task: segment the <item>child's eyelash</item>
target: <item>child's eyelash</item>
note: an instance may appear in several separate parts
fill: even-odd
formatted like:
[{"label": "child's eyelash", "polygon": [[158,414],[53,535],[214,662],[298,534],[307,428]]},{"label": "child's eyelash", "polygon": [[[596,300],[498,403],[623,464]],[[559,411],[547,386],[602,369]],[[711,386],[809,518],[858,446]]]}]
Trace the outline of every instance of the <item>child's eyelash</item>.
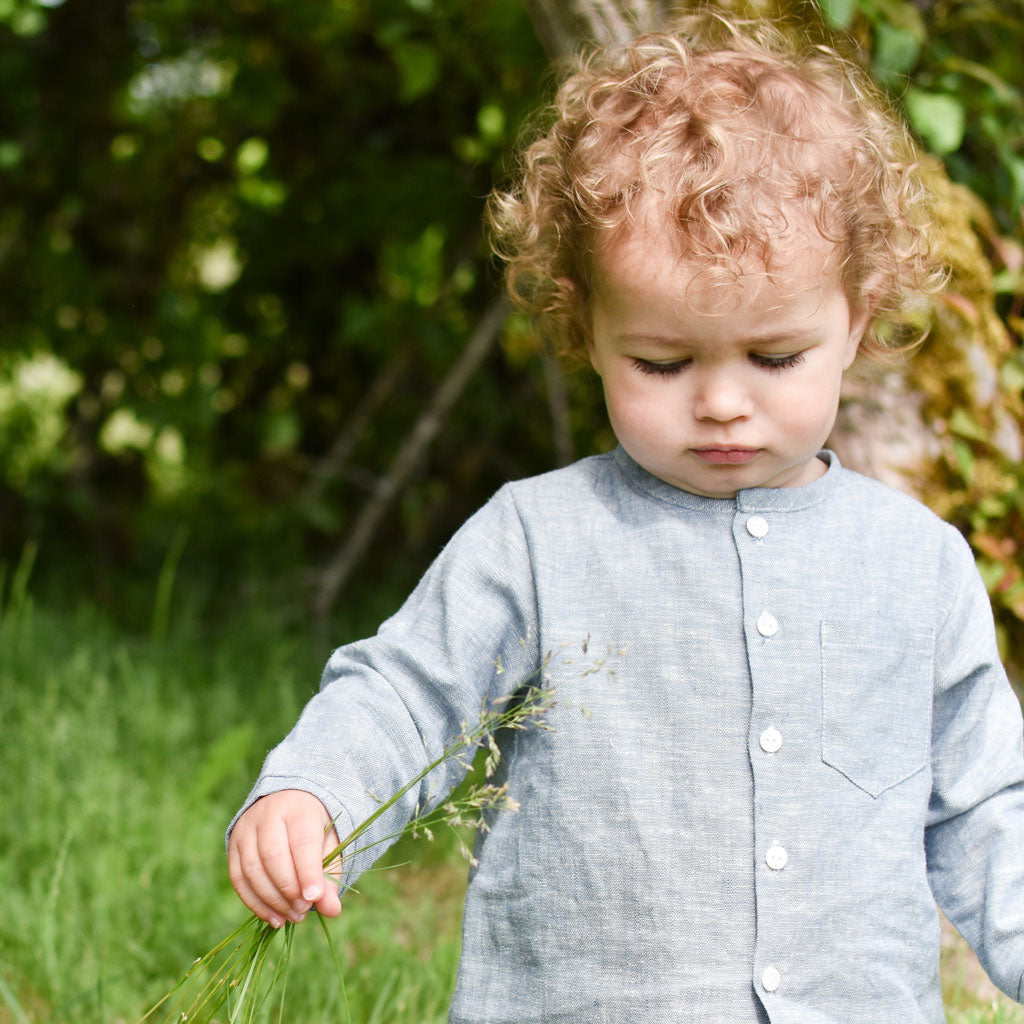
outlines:
[{"label": "child's eyelash", "polygon": [[[637,370],[647,375],[667,377],[676,375],[689,365],[690,360],[682,360],[666,363],[658,363],[634,357],[633,364]],[[751,353],[749,357],[754,364],[764,369],[776,372],[792,368],[800,364],[804,358],[804,352],[798,352],[789,355],[774,357]]]},{"label": "child's eyelash", "polygon": [[776,357],[758,355],[751,352],[750,358],[755,364],[765,369],[772,371],[780,371],[794,367],[802,362],[804,358],[803,352],[798,352],[789,355]]},{"label": "child's eyelash", "polygon": [[690,360],[683,360],[667,363],[658,363],[638,358],[634,358],[633,363],[636,369],[645,374],[656,376],[672,376],[678,373],[687,366]]}]

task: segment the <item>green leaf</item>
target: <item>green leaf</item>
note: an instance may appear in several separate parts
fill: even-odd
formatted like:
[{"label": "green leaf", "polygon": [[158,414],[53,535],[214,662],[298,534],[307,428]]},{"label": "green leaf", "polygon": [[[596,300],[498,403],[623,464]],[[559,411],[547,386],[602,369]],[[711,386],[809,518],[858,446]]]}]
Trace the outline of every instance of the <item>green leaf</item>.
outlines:
[{"label": "green leaf", "polygon": [[239,194],[247,201],[255,206],[271,209],[280,206],[287,198],[288,192],[283,183],[254,177],[246,177],[239,182]]},{"label": "green leaf", "polygon": [[1015,204],[1019,206],[1024,202],[1024,159],[1011,155],[1006,155],[1003,159],[1004,166],[1012,183]]},{"label": "green leaf", "polygon": [[904,100],[907,114],[913,126],[936,155],[943,156],[956,151],[962,142],[966,126],[966,115],[962,101],[948,94],[927,92],[912,86],[907,91]]},{"label": "green leaf", "polygon": [[820,5],[827,22],[832,26],[838,28],[847,28],[851,23],[857,8],[856,0],[820,0]]},{"label": "green leaf", "polygon": [[875,27],[875,44],[873,64],[877,77],[884,82],[891,82],[908,73],[915,65],[920,54],[921,46],[919,38],[909,30],[895,27],[880,21]]},{"label": "green leaf", "polygon": [[5,170],[10,170],[16,167],[21,163],[23,156],[23,148],[20,143],[15,140],[4,140],[0,142],[0,169]]},{"label": "green leaf", "polygon": [[1024,293],[1024,272],[1014,272],[1004,269],[995,274],[992,279],[992,286],[995,294],[1011,294]]},{"label": "green leaf", "polygon": [[973,457],[969,447],[964,441],[955,438],[953,441],[953,448],[959,470],[964,481],[969,485],[971,481],[973,466]]},{"label": "green leaf", "polygon": [[992,593],[1005,576],[1006,572],[1006,568],[1001,564],[986,558],[977,558],[976,563],[979,573],[988,592]]},{"label": "green leaf", "polygon": [[1008,514],[1007,502],[1001,496],[993,495],[986,495],[979,501],[978,510],[985,519],[1000,519],[1004,517]]},{"label": "green leaf", "polygon": [[1024,391],[1024,358],[1011,358],[1002,365],[999,372],[999,379],[1001,386],[1010,391]]},{"label": "green leaf", "polygon": [[477,115],[477,124],[481,137],[490,142],[499,142],[504,135],[506,124],[505,113],[499,105],[491,103],[480,108]]},{"label": "green leaf", "polygon": [[988,441],[988,435],[968,411],[962,408],[955,408],[952,413],[949,420],[949,428],[952,433],[967,439],[984,442]]},{"label": "green leaf", "polygon": [[392,45],[391,54],[400,76],[399,98],[401,102],[409,103],[432,91],[440,77],[441,63],[439,54],[434,47],[421,43],[403,41]]},{"label": "green leaf", "polygon": [[906,0],[861,0],[861,7],[876,26],[885,23],[892,28],[911,33],[919,42],[924,43],[928,37],[928,33],[920,13],[914,5]]},{"label": "green leaf", "polygon": [[264,427],[263,450],[266,454],[273,456],[280,456],[294,449],[301,437],[302,427],[298,417],[291,410],[281,410],[270,413],[266,418]]},{"label": "green leaf", "polygon": [[236,166],[242,175],[251,175],[257,173],[265,164],[269,156],[269,146],[264,138],[252,137],[243,142],[239,147],[236,154]]}]

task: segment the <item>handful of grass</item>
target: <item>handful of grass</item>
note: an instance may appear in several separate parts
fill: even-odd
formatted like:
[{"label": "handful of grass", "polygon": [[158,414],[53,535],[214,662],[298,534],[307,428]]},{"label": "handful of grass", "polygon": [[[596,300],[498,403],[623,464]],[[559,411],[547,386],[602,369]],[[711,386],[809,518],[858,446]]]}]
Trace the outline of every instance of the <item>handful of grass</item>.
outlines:
[{"label": "handful of grass", "polygon": [[[485,706],[475,727],[464,724],[461,733],[442,750],[441,754],[385,801],[323,858],[324,873],[343,856],[349,857],[407,834],[431,838],[433,827],[470,825],[485,830],[484,811],[518,809],[505,787],[491,782],[500,754],[494,735],[501,730],[522,730],[531,725],[548,728],[543,718],[553,704],[552,691],[529,685],[511,697]],[[261,1020],[284,1021],[288,973],[295,925],[289,922],[277,929],[253,915],[193,963],[179,982],[137,1022],[159,1021],[163,1024],[251,1024]],[[468,769],[477,749],[486,748],[483,780],[429,811],[417,812],[403,829],[370,842],[360,843],[369,828],[408,792],[419,785],[433,770],[454,757]],[[352,1023],[345,993],[343,968],[327,922],[316,914],[337,970],[346,1024]],[[459,841],[465,855],[471,857],[468,848]],[[280,952],[271,959],[274,948]]]}]

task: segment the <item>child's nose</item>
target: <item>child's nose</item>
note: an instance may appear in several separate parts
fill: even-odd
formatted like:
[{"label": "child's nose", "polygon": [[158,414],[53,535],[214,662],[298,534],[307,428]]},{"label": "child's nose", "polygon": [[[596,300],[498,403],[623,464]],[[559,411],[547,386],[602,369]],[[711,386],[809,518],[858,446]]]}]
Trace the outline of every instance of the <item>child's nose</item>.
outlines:
[{"label": "child's nose", "polygon": [[740,374],[727,367],[706,368],[695,375],[694,414],[698,419],[726,422],[749,416],[752,411],[752,399],[749,391]]}]

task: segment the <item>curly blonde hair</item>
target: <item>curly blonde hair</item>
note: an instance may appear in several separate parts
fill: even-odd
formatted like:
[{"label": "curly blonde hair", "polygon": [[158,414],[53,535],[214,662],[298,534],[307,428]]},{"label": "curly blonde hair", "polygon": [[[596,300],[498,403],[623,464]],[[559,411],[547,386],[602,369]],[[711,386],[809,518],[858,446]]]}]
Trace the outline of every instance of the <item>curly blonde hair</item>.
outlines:
[{"label": "curly blonde hair", "polygon": [[489,196],[487,214],[494,252],[506,263],[506,285],[517,306],[536,317],[555,353],[585,359],[589,328],[587,309],[597,248],[655,208],[660,223],[673,224],[680,254],[723,283],[736,278],[755,256],[770,275],[785,254],[777,250],[780,236],[810,225],[836,247],[834,267],[851,301],[869,301],[874,312],[860,352],[870,358],[905,349],[918,340],[921,324],[906,312],[914,297],[937,290],[944,276],[930,244],[930,198],[919,173],[920,157],[906,127],[862,69],[827,46],[807,44],[771,25],[706,13],[681,17],[668,32],[643,36],[627,47],[605,48],[580,56],[544,115],[548,128],[523,150],[515,179]]}]

